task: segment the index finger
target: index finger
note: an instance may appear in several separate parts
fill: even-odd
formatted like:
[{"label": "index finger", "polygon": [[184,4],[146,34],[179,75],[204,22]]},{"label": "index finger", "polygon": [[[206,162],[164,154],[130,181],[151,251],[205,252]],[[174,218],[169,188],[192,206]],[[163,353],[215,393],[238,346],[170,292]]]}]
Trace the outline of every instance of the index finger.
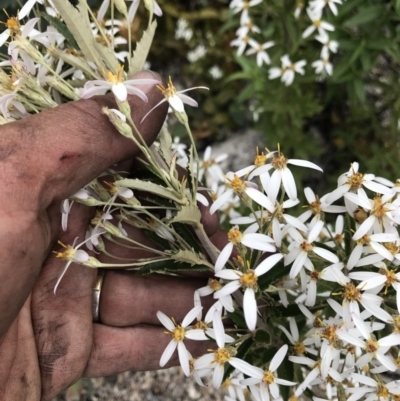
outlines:
[{"label": "index finger", "polygon": [[[114,164],[139,154],[139,150],[134,143],[117,132],[106,115],[102,114],[102,107],[117,108],[113,95],[106,95],[69,103],[60,106],[3,126],[2,141],[8,149],[7,160],[3,177],[9,177],[13,184],[29,183],[29,198],[36,197],[42,199],[38,207],[47,208],[53,201],[67,198]],[[151,118],[147,119],[139,127],[139,123],[145,114],[161,100],[163,96],[154,84],[141,85],[141,88],[148,98],[148,104],[135,96],[129,97],[133,120],[147,143],[151,143],[157,136],[165,119],[168,104],[162,104],[152,112]],[[159,76],[149,72],[141,72],[134,78],[159,78]],[[10,196],[3,191],[2,198]],[[21,179],[16,182],[16,172]]]}]

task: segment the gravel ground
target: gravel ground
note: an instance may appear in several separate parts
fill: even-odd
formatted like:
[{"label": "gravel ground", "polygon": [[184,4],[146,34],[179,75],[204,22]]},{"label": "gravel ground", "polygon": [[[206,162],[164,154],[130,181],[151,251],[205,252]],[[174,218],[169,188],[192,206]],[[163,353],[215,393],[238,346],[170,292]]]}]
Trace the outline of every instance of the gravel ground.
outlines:
[{"label": "gravel ground", "polygon": [[65,392],[56,397],[53,401],[185,401],[189,400],[204,401],[223,401],[224,390],[215,391],[212,386],[206,387],[201,387],[191,378],[186,378],[179,368],[172,368],[164,370],[160,370],[149,372],[128,372],[119,375],[96,379],[84,380],[81,396],[71,396],[67,397]]},{"label": "gravel ground", "polygon": [[[212,386],[201,387],[191,378],[186,378],[179,367],[149,372],[127,372],[123,374],[97,379],[83,380],[81,389],[75,394],[64,392],[52,401],[184,401],[188,400],[205,401],[222,401],[224,396],[224,389],[216,391]],[[222,167],[224,171],[235,171],[252,163],[255,155],[255,148],[263,149],[263,134],[253,131],[247,131],[232,135],[228,140],[212,146],[214,157],[222,153],[228,153],[230,157],[226,161]]]}]

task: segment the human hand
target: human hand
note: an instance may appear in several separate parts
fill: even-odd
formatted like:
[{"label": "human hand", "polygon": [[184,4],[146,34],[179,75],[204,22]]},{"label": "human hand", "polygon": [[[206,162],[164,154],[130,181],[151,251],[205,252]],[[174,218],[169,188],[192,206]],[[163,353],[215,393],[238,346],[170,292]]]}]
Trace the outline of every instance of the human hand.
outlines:
[{"label": "human hand", "polygon": [[[82,376],[102,376],[130,370],[145,370],[157,368],[161,354],[169,340],[155,315],[158,309],[180,320],[193,305],[193,291],[205,284],[197,279],[149,276],[137,277],[129,273],[108,271],[105,275],[100,304],[100,323],[92,323],[92,291],[98,271],[77,265],[71,266],[54,296],[53,289],[64,262],[51,255],[57,239],[69,245],[76,237],[84,238],[87,225],[92,216],[92,210],[82,205],[74,205],[69,218],[68,231],[63,233],[60,228],[60,202],[74,193],[109,167],[138,155],[138,150],[132,142],[117,133],[101,110],[105,106],[113,107],[113,96],[103,96],[61,106],[0,128],[0,167],[3,179],[3,189],[0,195],[1,235],[0,248],[2,259],[0,270],[0,400],[49,400]],[[135,97],[130,100],[134,121],[138,126],[144,114],[162,99],[161,93],[154,87],[142,87],[149,100],[148,105]],[[153,111],[139,128],[148,144],[154,140],[165,118],[167,103]],[[193,353],[205,351],[206,345],[197,343],[187,346]],[[210,236],[217,230],[217,223],[204,224]],[[140,240],[141,232],[131,227],[129,234]],[[177,364],[177,357],[170,363]]]}]

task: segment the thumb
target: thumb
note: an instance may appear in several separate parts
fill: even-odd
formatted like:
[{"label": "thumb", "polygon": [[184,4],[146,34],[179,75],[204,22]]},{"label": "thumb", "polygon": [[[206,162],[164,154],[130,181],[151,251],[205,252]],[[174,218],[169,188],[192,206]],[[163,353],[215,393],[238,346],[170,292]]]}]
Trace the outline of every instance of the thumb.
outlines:
[{"label": "thumb", "polygon": [[[29,197],[38,199],[40,209],[46,209],[53,201],[67,198],[96,177],[102,172],[116,163],[139,155],[139,150],[134,143],[117,132],[106,115],[102,114],[102,107],[117,108],[113,94],[68,103],[7,125],[12,137],[10,148],[15,150],[9,157],[13,159],[14,169],[18,168],[19,176],[24,176],[29,183]],[[139,124],[144,115],[164,97],[154,84],[139,85],[148,98],[148,104],[136,96],[128,96],[132,112],[132,119],[147,143],[153,142],[160,130],[167,112],[167,104],[162,104],[152,112],[151,117]],[[161,79],[158,75],[151,72],[140,72],[133,79]]]}]

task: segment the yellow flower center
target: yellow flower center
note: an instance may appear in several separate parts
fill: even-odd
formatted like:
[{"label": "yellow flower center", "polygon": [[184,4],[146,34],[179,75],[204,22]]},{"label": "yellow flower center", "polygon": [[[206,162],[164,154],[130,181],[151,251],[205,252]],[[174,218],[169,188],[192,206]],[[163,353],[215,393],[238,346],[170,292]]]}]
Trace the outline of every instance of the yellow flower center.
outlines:
[{"label": "yellow flower center", "polygon": [[321,212],[321,203],[318,196],[316,196],[316,200],[314,202],[310,203],[309,207],[314,215],[320,214]]},{"label": "yellow flower center", "polygon": [[193,325],[194,329],[206,330],[208,327],[207,323],[206,323],[202,321],[197,321],[195,325],[194,326]]},{"label": "yellow flower center", "polygon": [[117,84],[123,82],[124,82],[124,73],[123,66],[119,64],[116,75],[109,71],[106,74],[106,80],[111,83],[116,85]]},{"label": "yellow flower center", "polygon": [[157,86],[162,93],[166,98],[170,98],[176,96],[177,91],[176,90],[172,82],[171,76],[170,78],[169,76],[169,81],[166,87],[163,85],[157,85]]},{"label": "yellow flower center", "polygon": [[330,344],[334,344],[337,343],[338,339],[338,337],[336,333],[337,327],[338,329],[337,325],[333,325],[331,326],[327,326],[325,327],[320,335],[321,338],[325,338]]},{"label": "yellow flower center", "polygon": [[258,154],[255,156],[254,163],[257,168],[258,167],[262,166],[266,164],[266,157],[263,152],[259,155]]},{"label": "yellow flower center", "polygon": [[391,254],[392,252],[392,255],[397,255],[395,254],[399,253],[399,246],[395,243],[397,242],[387,242],[383,244],[387,250],[388,249]]},{"label": "yellow flower center", "polygon": [[229,230],[227,235],[229,241],[235,244],[239,244],[242,241],[243,235],[237,227],[235,227]]},{"label": "yellow flower center", "polygon": [[320,273],[319,272],[314,270],[315,271],[312,271],[310,275],[310,279],[316,281],[319,279],[320,275]]},{"label": "yellow flower center", "polygon": [[275,382],[275,378],[274,374],[270,371],[267,371],[266,373],[265,371],[262,380],[262,382],[267,383],[265,384],[269,385]]},{"label": "yellow flower center", "polygon": [[337,234],[334,238],[335,242],[340,244],[341,243],[343,242],[344,238],[343,234]]},{"label": "yellow flower center", "polygon": [[228,388],[231,384],[231,380],[229,378],[227,379],[222,383],[222,387],[224,388]]},{"label": "yellow flower center", "polygon": [[383,397],[381,398],[388,399],[389,397],[389,392],[387,388],[383,384],[379,383],[378,384],[377,388],[376,393],[378,396],[379,397]]},{"label": "yellow flower center", "polygon": [[234,178],[232,180],[228,179],[228,181],[226,185],[230,187],[236,192],[242,192],[245,190],[246,186],[245,182],[239,178],[236,174],[234,174]]},{"label": "yellow flower center", "polygon": [[285,168],[287,164],[287,160],[285,156],[279,152],[278,151],[278,156],[274,156],[273,160],[271,162],[274,168],[278,170],[281,170]]},{"label": "yellow flower center", "polygon": [[313,246],[307,242],[305,240],[300,246],[303,250],[307,252],[311,252],[313,250]]},{"label": "yellow flower center", "polygon": [[296,342],[293,346],[292,349],[293,353],[297,355],[301,355],[305,353],[306,351],[304,344],[300,342]]},{"label": "yellow flower center", "polygon": [[315,20],[313,23],[315,27],[319,28],[321,25],[321,20]]},{"label": "yellow flower center", "polygon": [[379,347],[379,345],[376,341],[370,340],[368,340],[364,350],[368,353],[373,353],[377,351]]},{"label": "yellow flower center", "polygon": [[222,286],[218,280],[214,279],[210,279],[208,285],[213,291],[217,291],[222,288]]},{"label": "yellow flower center", "polygon": [[348,179],[347,183],[351,186],[350,190],[355,192],[358,189],[362,187],[362,184],[364,176],[363,174],[357,172],[353,172],[353,173]]},{"label": "yellow flower center", "polygon": [[258,278],[253,270],[249,270],[241,276],[239,281],[241,285],[248,288],[252,288],[256,286]]},{"label": "yellow flower center", "polygon": [[343,291],[342,297],[347,301],[358,301],[360,298],[361,294],[359,290],[357,289],[353,283],[348,283],[345,288],[344,293]]},{"label": "yellow flower center", "polygon": [[230,360],[231,356],[228,350],[224,348],[222,349],[218,349],[218,350],[214,352],[214,362],[215,362],[220,365],[223,365]]},{"label": "yellow flower center", "polygon": [[180,342],[184,340],[185,336],[185,329],[181,326],[179,325],[173,330],[172,335],[173,339],[178,342]]},{"label": "yellow flower center", "polygon": [[11,31],[11,35],[16,35],[14,34],[20,33],[20,24],[19,20],[15,17],[9,17],[6,23],[5,24],[7,28]]},{"label": "yellow flower center", "polygon": [[387,287],[391,286],[394,283],[398,282],[395,271],[391,270],[390,271],[385,269],[383,272],[383,274],[385,274],[387,278],[385,283],[383,284]]},{"label": "yellow flower center", "polygon": [[64,249],[63,251],[59,252],[52,251],[56,254],[56,258],[58,258],[65,261],[69,261],[72,260],[75,255],[76,251],[72,246],[63,244],[61,241],[58,241],[59,245],[61,245]]},{"label": "yellow flower center", "polygon": [[370,214],[375,216],[381,221],[385,215],[389,210],[382,202],[381,196],[380,195],[376,195],[373,201],[373,206]]}]

